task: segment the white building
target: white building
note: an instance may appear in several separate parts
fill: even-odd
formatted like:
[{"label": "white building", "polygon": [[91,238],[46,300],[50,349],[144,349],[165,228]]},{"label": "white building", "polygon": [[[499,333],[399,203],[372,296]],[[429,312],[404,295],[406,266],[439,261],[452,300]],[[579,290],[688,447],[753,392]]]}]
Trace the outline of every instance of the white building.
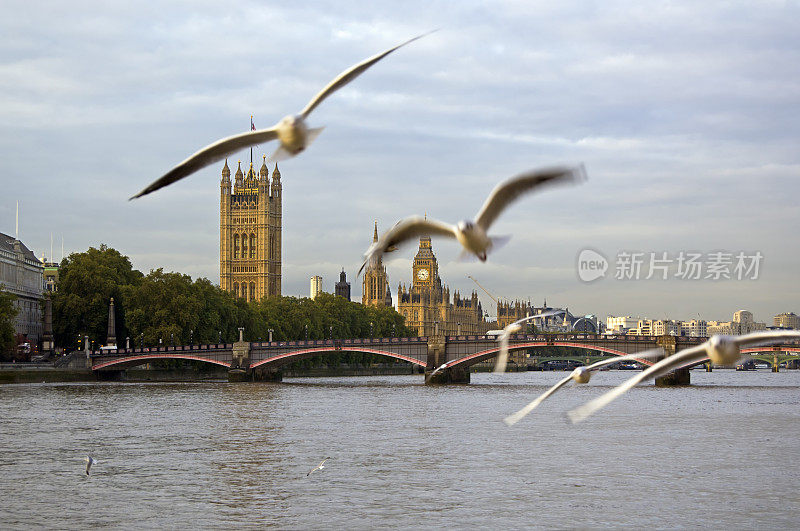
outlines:
[{"label": "white building", "polygon": [[16,305],[19,310],[15,320],[15,329],[16,333],[25,335],[32,346],[39,342],[42,332],[42,312],[40,301],[43,296],[43,278],[44,268],[42,264],[28,248],[20,241],[7,235],[0,233],[0,284],[3,290],[16,296]]},{"label": "white building", "polygon": [[773,325],[777,327],[793,329],[800,329],[800,317],[793,312],[788,312],[780,314],[774,316],[773,321]]},{"label": "white building", "polygon": [[707,321],[698,319],[691,319],[693,320],[681,322],[681,335],[692,337],[708,337],[707,325]]},{"label": "white building", "polygon": [[629,330],[634,329],[638,327],[638,318],[634,318],[630,316],[608,316],[606,320],[606,327],[607,333],[618,333],[625,334]]},{"label": "white building", "polygon": [[311,277],[310,282],[310,297],[312,300],[315,299],[318,294],[322,292],[322,277],[317,275]]}]

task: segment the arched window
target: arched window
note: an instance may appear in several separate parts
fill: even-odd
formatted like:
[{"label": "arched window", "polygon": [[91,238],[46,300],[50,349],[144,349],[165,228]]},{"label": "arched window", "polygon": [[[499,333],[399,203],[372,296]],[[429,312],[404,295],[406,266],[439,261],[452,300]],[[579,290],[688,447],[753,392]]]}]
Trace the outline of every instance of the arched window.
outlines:
[{"label": "arched window", "polygon": [[[239,236],[240,235],[236,234],[233,239],[233,257],[236,259],[240,258],[239,257]],[[237,286],[238,288],[238,284],[234,284]]]},{"label": "arched window", "polygon": [[253,301],[256,299],[255,288],[255,284],[256,283],[252,282],[250,284],[250,298],[249,300]]},{"label": "arched window", "polygon": [[254,233],[250,235],[250,258],[256,258],[256,254],[257,242],[256,236]]},{"label": "arched window", "polygon": [[238,297],[239,295],[239,285],[238,283],[234,283],[233,286],[233,292],[235,297]]},{"label": "arched window", "polygon": [[246,234],[243,234],[241,238],[241,247],[242,251],[241,256],[243,258],[247,258],[248,256],[248,252],[247,245],[248,239]]}]

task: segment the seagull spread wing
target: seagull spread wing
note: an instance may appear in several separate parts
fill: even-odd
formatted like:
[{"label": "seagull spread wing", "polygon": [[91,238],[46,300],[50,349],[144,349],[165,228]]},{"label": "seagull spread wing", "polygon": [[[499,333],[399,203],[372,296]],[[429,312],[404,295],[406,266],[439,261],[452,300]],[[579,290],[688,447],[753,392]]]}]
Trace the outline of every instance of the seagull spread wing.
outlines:
[{"label": "seagull spread wing", "polygon": [[591,401],[568,412],[567,415],[573,424],[581,422],[635,386],[647,379],[660,376],[684,364],[691,363],[704,359],[707,355],[705,343],[696,347],[690,348],[668,357],[653,365],[610,391]]},{"label": "seagull spread wing", "polygon": [[394,227],[382,235],[377,242],[373,243],[365,254],[365,259],[358,273],[358,277],[370,261],[375,261],[392,247],[396,247],[405,242],[413,238],[425,235],[435,235],[456,238],[455,227],[440,221],[425,218],[417,216],[412,216],[399,221]]},{"label": "seagull spread wing", "polygon": [[308,103],[301,113],[302,118],[307,118],[310,113],[323,101],[329,96],[352,81],[374,64],[394,51],[437,30],[420,35],[385,51],[369,58],[357,64],[340,74],[334,79]]},{"label": "seagull spread wing", "polygon": [[609,359],[605,359],[597,362],[586,367],[587,370],[593,370],[617,363],[623,361],[638,361],[644,359],[651,359],[663,356],[663,349],[659,346],[658,348],[652,349],[638,353],[620,356]]},{"label": "seagull spread wing", "polygon": [[214,163],[239,150],[253,145],[267,142],[277,138],[277,133],[275,128],[260,130],[250,131],[225,138],[203,148],[176,166],[130,199],[134,199],[150,193],[175,182],[209,165]]},{"label": "seagull spread wing", "polygon": [[568,383],[572,379],[571,375],[564,378],[537,398],[515,413],[504,418],[504,422],[509,426],[513,425],[523,418],[534,409],[542,402],[556,391]]},{"label": "seagull spread wing", "polygon": [[741,336],[734,336],[732,339],[741,347],[752,347],[784,341],[791,340],[800,340],[800,331],[794,330],[781,330],[779,331],[773,331],[755,332]]},{"label": "seagull spread wing", "polygon": [[509,334],[504,331],[499,337],[498,339],[500,343],[500,350],[496,359],[495,366],[493,370],[494,373],[504,373],[506,368],[508,356],[508,344]]},{"label": "seagull spread wing", "polygon": [[[505,423],[510,426],[516,423],[538,406],[542,402],[556,391],[562,387],[572,379],[572,374],[560,381],[526,406],[520,410],[504,419]],[[662,348],[658,348],[639,353],[615,357],[611,359],[602,360],[585,368],[588,370],[593,370],[622,361],[654,358],[663,354]]]},{"label": "seagull spread wing", "polygon": [[534,170],[519,174],[497,185],[485,202],[475,219],[477,224],[487,231],[503,210],[519,197],[545,185],[576,183],[585,180],[585,170],[582,165],[577,167],[556,167]]},{"label": "seagull spread wing", "polygon": [[565,312],[562,310],[556,310],[536,315],[528,316],[517,321],[505,327],[502,333],[498,336],[498,340],[500,343],[500,348],[493,371],[495,373],[504,373],[506,368],[508,357],[508,351],[509,329],[516,325],[520,325],[524,322],[538,318],[545,318]]},{"label": "seagull spread wing", "polygon": [[565,313],[565,310],[552,310],[554,311],[545,312],[535,315],[531,315],[521,319],[515,322],[514,324],[521,324],[528,321],[540,318],[546,318],[557,315]]}]

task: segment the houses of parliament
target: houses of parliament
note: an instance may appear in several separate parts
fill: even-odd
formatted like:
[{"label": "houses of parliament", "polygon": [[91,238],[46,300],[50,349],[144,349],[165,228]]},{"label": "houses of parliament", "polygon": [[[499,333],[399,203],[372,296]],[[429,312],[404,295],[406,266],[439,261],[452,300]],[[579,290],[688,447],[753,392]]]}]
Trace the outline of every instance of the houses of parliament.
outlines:
[{"label": "houses of parliament", "polygon": [[[463,297],[456,291],[451,299],[450,289],[442,283],[438,269],[438,262],[433,252],[430,236],[422,236],[419,242],[419,248],[412,265],[412,283],[407,287],[400,282],[397,292],[397,310],[405,319],[406,326],[415,329],[419,336],[431,336],[437,333],[447,335],[470,334],[482,334],[495,325],[486,321],[477,294],[474,290],[469,297]],[[362,301],[363,305],[392,306],[392,299],[385,267],[380,259],[368,265],[364,275]],[[378,240],[376,223],[373,238],[374,242]]]},{"label": "houses of parliament", "polygon": [[255,172],[252,162],[245,176],[239,163],[232,186],[227,158],[223,167],[220,188],[220,282],[221,288],[249,301],[259,300],[266,296],[281,296],[281,252],[282,196],[281,175],[276,162],[270,182],[265,156],[259,171]]}]

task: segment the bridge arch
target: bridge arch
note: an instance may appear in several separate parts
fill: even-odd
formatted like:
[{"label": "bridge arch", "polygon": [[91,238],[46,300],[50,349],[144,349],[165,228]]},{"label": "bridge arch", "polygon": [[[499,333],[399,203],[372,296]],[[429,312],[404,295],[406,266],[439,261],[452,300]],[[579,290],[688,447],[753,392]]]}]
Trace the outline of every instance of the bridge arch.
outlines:
[{"label": "bridge arch", "polygon": [[266,367],[278,367],[296,361],[313,357],[320,355],[347,352],[373,354],[407,362],[424,367],[426,363],[413,357],[377,349],[357,347],[348,347],[343,345],[341,349],[326,347],[304,349],[280,354],[251,364],[249,368]]},{"label": "bridge arch", "polygon": [[119,370],[137,366],[146,363],[159,360],[172,359],[187,360],[204,362],[228,368],[230,367],[230,363],[206,357],[188,354],[183,354],[174,352],[168,353],[145,353],[133,356],[128,356],[92,365],[92,370],[99,370],[110,369]]},{"label": "bridge arch", "polygon": [[[552,342],[536,341],[533,342],[514,344],[509,345],[509,351],[538,347],[568,347],[601,352],[617,356],[624,356],[630,353],[603,346],[579,343],[567,342]],[[465,356],[447,363],[446,368],[458,366],[462,366],[466,367],[496,357],[500,350],[499,346]],[[652,361],[642,360],[640,361],[648,365],[652,365]],[[569,358],[571,362],[573,357],[564,357],[565,360]]]}]

